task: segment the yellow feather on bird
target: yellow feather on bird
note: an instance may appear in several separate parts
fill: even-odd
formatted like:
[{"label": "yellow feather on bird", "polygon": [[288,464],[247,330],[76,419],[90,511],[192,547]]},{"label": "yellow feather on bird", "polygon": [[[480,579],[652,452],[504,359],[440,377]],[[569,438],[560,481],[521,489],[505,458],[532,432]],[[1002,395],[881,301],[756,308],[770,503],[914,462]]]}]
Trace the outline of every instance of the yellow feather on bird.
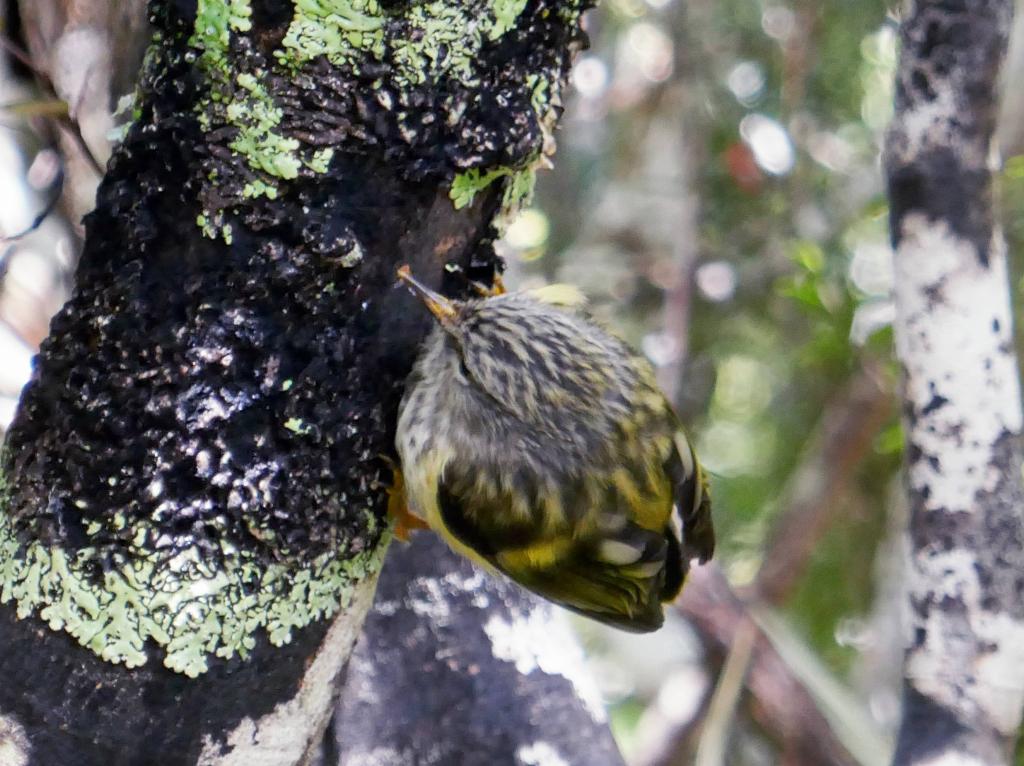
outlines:
[{"label": "yellow feather on bird", "polygon": [[438,322],[422,347],[401,403],[396,439],[410,512],[440,534],[454,550],[556,603],[604,623],[640,633],[657,629],[663,622],[662,602],[676,598],[693,559],[703,563],[712,556],[715,542],[706,479],[672,408],[658,389],[651,364],[584,314],[585,299],[578,289],[560,284],[536,290],[487,295],[462,301],[447,298],[421,285],[404,266],[398,276],[421,298]]}]

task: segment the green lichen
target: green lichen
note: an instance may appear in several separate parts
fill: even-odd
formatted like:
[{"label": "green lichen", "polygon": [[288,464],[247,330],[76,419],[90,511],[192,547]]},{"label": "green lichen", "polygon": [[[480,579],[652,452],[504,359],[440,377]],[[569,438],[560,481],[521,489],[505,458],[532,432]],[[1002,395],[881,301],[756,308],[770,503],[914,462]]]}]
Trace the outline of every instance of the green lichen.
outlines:
[{"label": "green lichen", "polygon": [[[484,14],[476,4],[434,0],[409,4],[385,13],[378,0],[293,0],[294,14],[271,60],[270,72],[258,68],[233,74],[228,67],[228,52],[234,35],[245,35],[252,29],[250,0],[200,0],[195,29],[190,41],[212,85],[208,99],[197,106],[201,123],[211,131],[224,124],[238,129],[229,148],[242,157],[257,178],[247,181],[242,191],[244,198],[277,198],[281,185],[305,173],[327,173],[333,154],[331,148],[314,150],[281,130],[283,111],[273,98],[272,77],[294,75],[306,64],[320,57],[358,73],[370,62],[384,66],[390,85],[405,89],[448,78],[470,87],[478,84],[478,69],[482,48],[514,30],[527,6],[526,0],[493,0]],[[533,167],[547,151],[556,116],[556,84],[535,73],[526,83],[533,89],[532,105],[543,130],[546,144],[530,167],[476,168],[454,177],[450,196],[458,209],[471,203],[477,192],[506,175],[506,216],[530,195]],[[566,4],[573,24],[578,17],[576,4]],[[382,90],[382,104],[393,98]],[[458,117],[459,107],[452,106],[453,119]]]},{"label": "green lichen", "polygon": [[118,144],[123,142],[131,126],[141,115],[140,98],[137,90],[120,97],[111,115],[113,126],[106,137],[113,144]]},{"label": "green lichen", "polygon": [[306,164],[314,173],[322,174],[327,172],[334,155],[334,148],[327,148],[314,152]]},{"label": "green lichen", "polygon": [[295,16],[282,42],[282,49],[276,53],[279,62],[288,65],[297,65],[324,55],[334,64],[348,63],[356,65],[363,52],[373,52],[378,58],[384,54],[384,21],[378,4],[373,0],[295,0]]},{"label": "green lichen", "polygon": [[285,421],[283,425],[287,430],[300,435],[308,434],[313,432],[313,427],[309,424],[301,419],[292,417]]},{"label": "green lichen", "polygon": [[506,167],[499,167],[485,172],[475,168],[456,175],[451,185],[449,196],[456,209],[461,209],[471,204],[478,193],[484,190],[494,181],[510,174],[512,170]]},{"label": "green lichen", "polygon": [[494,40],[499,38],[512,28],[526,6],[527,0],[494,0],[495,20],[488,33],[489,39]]},{"label": "green lichen", "polygon": [[[304,157],[298,140],[281,135],[278,129],[283,114],[264,85],[262,73],[241,72],[233,76],[228,64],[228,53],[232,34],[244,34],[252,29],[250,0],[199,0],[194,32],[188,43],[200,52],[199,62],[211,83],[210,96],[197,107],[200,123],[205,130],[223,124],[237,128],[237,135],[228,146],[245,159],[250,168],[259,174],[259,178],[247,184],[243,192],[247,197],[266,196],[273,199],[276,195],[275,179],[289,180],[297,177],[303,165],[322,166],[322,161],[313,153],[308,161]],[[224,225],[208,223],[202,227],[204,235],[214,238]]]},{"label": "green lichen", "polygon": [[251,8],[248,0],[198,0],[194,33],[189,43],[200,50],[208,68],[228,69],[227,54],[232,31],[246,32],[251,29]]},{"label": "green lichen", "polygon": [[471,10],[445,0],[413,6],[406,17],[415,32],[394,41],[394,63],[399,73],[399,82],[418,86],[442,71],[467,84],[474,84],[473,63],[482,46],[486,30],[481,27]]},{"label": "green lichen", "polygon": [[532,165],[522,170],[516,170],[503,166],[485,171],[474,169],[458,174],[453,181],[448,195],[456,209],[461,209],[471,204],[477,195],[498,179],[506,178],[502,201],[502,218],[509,218],[532,198],[535,178],[535,169]]},{"label": "green lichen", "polygon": [[386,38],[387,19],[376,0],[296,0],[294,17],[276,57],[282,64],[298,66],[322,55],[336,65],[351,65],[357,72],[366,58],[390,65],[396,73],[396,83],[402,86],[421,84],[441,73],[459,77],[465,81],[471,79],[473,63],[485,39],[495,40],[509,30],[525,5],[525,0],[499,0],[500,12],[495,20],[479,19],[472,9],[445,0],[409,5],[394,28],[402,30],[401,34]]},{"label": "green lichen", "polygon": [[503,198],[503,214],[512,216],[531,201],[534,189],[536,172],[535,168],[531,166],[510,175],[505,187]]},{"label": "green lichen", "polygon": [[[88,572],[93,550],[87,546],[71,555],[59,547],[34,542],[22,547],[16,540],[9,517],[0,511],[0,604],[14,603],[19,620],[36,613],[52,630],[63,630],[106,661],[137,668],[147,662],[147,640],[164,648],[164,666],[194,678],[208,669],[210,657],[248,657],[261,630],[275,647],[289,643],[294,630],[327,618],[348,605],[354,586],[378,570],[387,540],[372,550],[348,556],[344,551],[328,553],[301,567],[255,560],[254,556],[230,549],[224,552],[223,563],[214,568],[192,547],[162,561],[145,544],[151,531],[141,527],[125,563],[106,573],[101,586]],[[375,525],[372,515],[368,513],[368,523]]]},{"label": "green lichen", "polygon": [[[472,169],[456,175],[450,187],[449,196],[455,208],[460,209],[472,204],[477,194],[499,179],[505,179],[501,211],[496,222],[499,230],[505,227],[514,217],[517,212],[532,199],[537,168],[549,166],[548,158],[555,150],[554,131],[558,116],[558,107],[561,103],[556,84],[539,74],[531,74],[526,81],[531,90],[531,104],[540,124],[543,136],[541,147],[532,161],[522,168],[500,166],[488,169]],[[513,12],[517,15],[523,10],[518,5],[518,0],[508,0],[507,4],[519,8]]]},{"label": "green lichen", "polygon": [[277,186],[260,179],[248,182],[243,188],[243,196],[247,198],[265,197],[269,199],[276,199],[278,195],[278,191]]},{"label": "green lichen", "polygon": [[[274,101],[253,74],[241,73],[236,78],[238,98],[227,105],[224,114],[228,123],[239,129],[239,134],[230,144],[231,149],[246,157],[250,166],[254,169],[263,171],[269,176],[287,180],[296,178],[303,163],[298,151],[301,145],[297,139],[284,137],[276,130],[284,114]],[[247,92],[249,97],[242,95]]]},{"label": "green lichen", "polygon": [[[196,223],[197,225],[206,237],[213,239],[217,237],[218,227],[205,213],[201,213],[197,216]],[[218,213],[215,217],[222,222],[222,216]]]},{"label": "green lichen", "polygon": [[366,56],[398,68],[398,84],[418,84],[439,73],[466,76],[471,75],[473,62],[485,40],[496,40],[512,29],[525,8],[527,0],[495,0],[493,8],[494,16],[481,18],[474,8],[444,0],[412,4],[401,13],[401,34],[386,40],[388,19],[376,0],[295,0],[295,15],[276,55],[281,64],[297,66],[323,55],[336,65],[349,64],[358,69]]}]

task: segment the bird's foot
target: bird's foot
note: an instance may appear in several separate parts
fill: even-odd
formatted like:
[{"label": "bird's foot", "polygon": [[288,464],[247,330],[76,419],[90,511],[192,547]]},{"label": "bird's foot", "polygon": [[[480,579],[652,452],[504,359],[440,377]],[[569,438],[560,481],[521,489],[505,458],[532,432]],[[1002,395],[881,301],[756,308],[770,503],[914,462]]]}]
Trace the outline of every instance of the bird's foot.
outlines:
[{"label": "bird's foot", "polygon": [[489,298],[504,295],[507,291],[502,276],[496,272],[493,277],[492,285],[489,287],[478,281],[470,281],[469,283],[472,288],[480,297]]},{"label": "bird's foot", "polygon": [[396,538],[408,543],[411,531],[430,528],[427,522],[410,510],[408,506],[401,469],[390,460],[388,460],[393,470],[393,478],[391,486],[385,488],[388,495],[387,514],[393,521],[393,532]]}]

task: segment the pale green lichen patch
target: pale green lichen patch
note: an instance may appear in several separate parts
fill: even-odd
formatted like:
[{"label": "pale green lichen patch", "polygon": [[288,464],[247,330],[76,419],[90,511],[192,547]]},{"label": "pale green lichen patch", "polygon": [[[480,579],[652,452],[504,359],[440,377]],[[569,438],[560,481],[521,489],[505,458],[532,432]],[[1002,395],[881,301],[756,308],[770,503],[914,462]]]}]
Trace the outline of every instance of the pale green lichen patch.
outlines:
[{"label": "pale green lichen patch", "polygon": [[[199,121],[207,131],[225,124],[236,129],[237,135],[229,144],[230,149],[243,158],[257,177],[246,184],[243,194],[248,198],[263,196],[276,199],[278,181],[295,179],[304,165],[318,173],[326,172],[331,156],[327,150],[304,150],[297,139],[283,135],[279,129],[283,114],[265,85],[266,72],[240,72],[233,74],[228,64],[228,53],[232,35],[250,32],[252,11],[248,0],[199,0],[194,33],[189,44],[200,52],[200,62],[211,85],[208,99],[197,105]],[[207,236],[215,237],[218,231],[223,233],[222,222],[201,227]],[[224,238],[230,245],[230,234]]]},{"label": "pale green lichen patch", "polygon": [[164,647],[164,666],[194,678],[208,669],[210,657],[246,657],[254,647],[258,631],[264,631],[275,647],[289,643],[293,631],[330,616],[346,606],[354,586],[379,568],[387,539],[374,549],[351,555],[341,552],[324,554],[304,565],[258,562],[250,553],[247,559],[234,550],[215,567],[202,559],[193,547],[161,561],[145,545],[146,529],[136,537],[143,544],[131,552],[126,562],[105,573],[101,581],[90,575],[93,550],[87,547],[72,555],[60,548],[35,542],[22,547],[15,538],[9,517],[0,511],[0,604],[14,603],[20,620],[35,613],[54,630],[63,630],[106,661],[137,667],[147,662],[147,640]]},{"label": "pale green lichen patch", "polygon": [[293,417],[285,421],[283,425],[287,430],[300,435],[311,433],[313,428],[310,424],[298,418]]},{"label": "pale green lichen patch", "polygon": [[[386,75],[377,85],[406,90],[450,78],[466,87],[481,87],[480,50],[511,32],[527,6],[525,0],[496,0],[480,3],[439,0],[405,5],[396,10],[384,10],[377,0],[293,0],[294,13],[278,46],[249,66],[246,57],[231,56],[237,42],[252,47],[253,18],[250,0],[198,0],[195,30],[188,40],[209,83],[208,93],[196,106],[201,126],[211,134],[225,126],[235,131],[226,146],[245,163],[251,176],[240,185],[235,199],[279,199],[283,184],[304,174],[327,174],[334,154],[332,148],[309,146],[282,126],[286,115],[275,95],[275,82],[295,77],[307,63],[321,57],[356,74],[373,65]],[[456,125],[467,105],[463,94],[444,106],[447,122]],[[393,109],[400,122],[409,117],[384,87],[376,95],[386,110]],[[215,237],[223,225],[208,205],[203,229],[207,236]],[[474,193],[469,190],[458,199],[464,206]],[[501,170],[500,175],[519,173],[518,166]],[[417,128],[409,128],[405,138],[412,140]],[[544,113],[538,111],[537,121],[547,123]],[[226,199],[214,191],[208,199]],[[217,178],[210,181],[214,186],[224,181]],[[547,102],[535,105],[547,110]]]},{"label": "pale green lichen patch", "polygon": [[284,137],[276,130],[283,116],[282,110],[275,105],[271,97],[253,74],[243,73],[235,77],[239,89],[236,93],[248,92],[249,97],[241,97],[227,104],[224,114],[229,124],[239,129],[238,137],[229,144],[232,149],[247,158],[250,166],[273,177],[287,180],[296,178],[303,161],[299,153],[300,143],[297,139]]},{"label": "pale green lichen patch", "polygon": [[378,4],[372,0],[295,0],[295,16],[282,42],[283,50],[278,52],[278,59],[285,64],[298,64],[323,55],[333,63],[356,63],[354,54],[371,51],[379,57],[384,53],[384,21]]},{"label": "pale green lichen patch", "polygon": [[484,172],[474,169],[458,174],[453,181],[449,194],[455,208],[460,209],[472,204],[477,194],[499,179],[505,179],[501,215],[496,223],[501,229],[532,197],[535,179],[535,168],[533,166],[517,171],[507,167],[500,167]]},{"label": "pale green lichen patch", "polygon": [[439,0],[435,2],[413,6],[407,17],[412,32],[409,36],[394,40],[394,64],[399,72],[399,80],[416,85],[422,83],[442,70],[464,82],[473,82],[473,63],[480,50],[486,31],[486,23],[482,24],[472,11],[459,4]]},{"label": "pale green lichen patch", "polygon": [[472,79],[474,61],[485,39],[495,40],[511,28],[525,5],[525,0],[499,0],[496,18],[480,17],[471,6],[444,0],[412,4],[388,25],[389,20],[375,0],[296,0],[294,18],[283,40],[278,60],[298,66],[321,55],[336,65],[350,64],[358,71],[362,62],[369,61],[386,64],[394,69],[398,85],[419,85],[440,74],[455,76],[465,80]]},{"label": "pale green lichen patch", "polygon": [[495,20],[489,31],[488,36],[492,40],[500,37],[512,28],[517,19],[525,8],[527,0],[494,0],[494,5]]},{"label": "pale green lichen patch", "polygon": [[251,17],[252,13],[249,0],[198,0],[196,14],[195,31],[190,43],[201,50],[203,56],[211,65],[223,68],[227,67],[227,52],[232,31],[245,32],[251,30]]},{"label": "pale green lichen patch", "polygon": [[512,172],[510,168],[500,167],[484,172],[478,169],[471,169],[456,176],[451,185],[449,196],[456,209],[461,209],[471,204],[478,193],[486,188],[494,181],[508,175]]}]

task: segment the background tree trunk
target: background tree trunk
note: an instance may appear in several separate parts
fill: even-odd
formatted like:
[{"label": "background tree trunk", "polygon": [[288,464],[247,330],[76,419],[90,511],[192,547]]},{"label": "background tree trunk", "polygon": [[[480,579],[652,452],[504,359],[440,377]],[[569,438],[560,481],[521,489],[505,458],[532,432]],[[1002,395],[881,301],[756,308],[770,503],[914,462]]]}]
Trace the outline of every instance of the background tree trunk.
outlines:
[{"label": "background tree trunk", "polygon": [[384,489],[400,387],[429,320],[393,282],[395,267],[408,262],[421,277],[455,294],[467,288],[467,278],[489,282],[498,264],[492,245],[495,219],[528,195],[534,166],[550,148],[561,88],[579,34],[579,3],[439,3],[381,10],[373,3],[338,3],[331,15],[303,6],[212,0],[190,5],[153,0],[149,16],[160,38],[147,59],[134,121],[99,190],[71,300],[55,319],[5,446],[6,506],[0,520],[0,721],[7,759],[19,764],[288,764],[308,761],[326,722],[338,676],[368,608],[385,542]]},{"label": "background tree trunk", "polygon": [[904,409],[911,554],[907,585],[910,627],[905,659],[904,706],[895,764],[1009,764],[1024,700],[1024,536],[1022,532],[1021,409],[1017,360],[1014,351],[1004,239],[994,217],[990,161],[997,111],[997,85],[1012,18],[1012,0],[971,0],[961,3],[915,2],[904,21],[894,120],[888,136],[886,157],[895,255],[896,344],[905,375]]},{"label": "background tree trunk", "polygon": [[610,733],[601,697],[583,662],[583,655],[563,613],[508,581],[486,574],[455,554],[435,535],[418,535],[409,546],[394,545],[388,553],[375,604],[350,663],[334,723],[335,752],[329,760],[334,765],[390,766],[396,764],[458,764],[462,766],[491,766],[495,764],[570,764],[574,766],[619,766],[623,763]]}]

